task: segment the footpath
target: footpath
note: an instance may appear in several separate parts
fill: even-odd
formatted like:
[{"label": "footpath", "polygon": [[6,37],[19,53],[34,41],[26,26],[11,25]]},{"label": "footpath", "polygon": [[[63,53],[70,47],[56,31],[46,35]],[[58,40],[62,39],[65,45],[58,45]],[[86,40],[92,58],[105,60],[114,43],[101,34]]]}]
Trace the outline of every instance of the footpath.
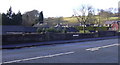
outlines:
[{"label": "footpath", "polygon": [[81,39],[71,40],[67,40],[53,41],[40,42],[30,43],[24,43],[11,45],[4,45],[0,46],[0,49],[15,49],[28,47],[39,46],[48,45],[59,44],[72,43],[80,42],[91,41],[95,41],[99,40],[110,39],[119,38],[119,36],[112,36],[110,37],[105,37],[91,38]]}]

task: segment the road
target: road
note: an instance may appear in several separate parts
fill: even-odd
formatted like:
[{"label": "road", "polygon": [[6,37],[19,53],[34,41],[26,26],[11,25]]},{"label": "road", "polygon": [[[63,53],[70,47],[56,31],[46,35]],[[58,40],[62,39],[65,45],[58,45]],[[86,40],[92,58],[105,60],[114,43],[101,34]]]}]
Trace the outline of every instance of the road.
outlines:
[{"label": "road", "polygon": [[118,49],[119,43],[118,45],[118,40],[117,38],[115,39],[99,40],[95,41],[91,41],[81,42],[73,43],[63,44],[51,45],[41,46],[25,48],[17,49],[6,49],[2,50],[2,62],[3,64],[12,63],[118,63]]}]

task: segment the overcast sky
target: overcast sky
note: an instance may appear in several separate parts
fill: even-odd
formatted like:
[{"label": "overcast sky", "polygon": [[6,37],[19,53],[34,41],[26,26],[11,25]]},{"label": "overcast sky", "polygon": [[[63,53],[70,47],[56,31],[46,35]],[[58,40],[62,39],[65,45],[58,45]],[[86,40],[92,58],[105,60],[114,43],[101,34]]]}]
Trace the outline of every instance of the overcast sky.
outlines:
[{"label": "overcast sky", "polygon": [[23,13],[27,11],[30,11],[34,9],[38,10],[39,11],[43,11],[45,17],[56,17],[63,16],[65,17],[72,16],[73,13],[74,15],[73,10],[73,9],[77,9],[80,8],[81,5],[91,5],[96,9],[105,9],[113,7],[114,8],[118,8],[118,1],[120,0],[0,0],[0,12],[5,12],[5,14],[11,5],[12,7],[12,9],[16,14],[19,10]]}]

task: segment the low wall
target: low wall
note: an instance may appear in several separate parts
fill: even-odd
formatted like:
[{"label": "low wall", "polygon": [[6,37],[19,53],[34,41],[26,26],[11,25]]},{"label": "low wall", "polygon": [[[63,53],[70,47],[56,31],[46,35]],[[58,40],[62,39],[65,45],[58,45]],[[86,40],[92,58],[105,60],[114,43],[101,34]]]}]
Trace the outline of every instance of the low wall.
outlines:
[{"label": "low wall", "polygon": [[118,35],[117,34],[117,32],[115,31],[99,31],[98,33],[99,37],[112,36]]},{"label": "low wall", "polygon": [[114,31],[101,31],[97,33],[88,33],[84,34],[78,33],[65,33],[67,34],[61,33],[53,33],[39,34],[11,34],[3,35],[2,38],[3,45],[14,44],[18,43],[33,42],[40,42],[49,41],[64,40],[71,40],[76,39],[91,38],[101,37],[114,36],[118,34]]},{"label": "low wall", "polygon": [[12,44],[10,43],[14,44],[18,43],[31,42],[39,42],[37,41],[41,42],[39,41],[45,41],[45,35],[43,34],[14,34],[10,35],[12,34],[6,34],[8,35],[3,35],[2,38],[3,45],[6,44],[4,45],[8,44]]}]

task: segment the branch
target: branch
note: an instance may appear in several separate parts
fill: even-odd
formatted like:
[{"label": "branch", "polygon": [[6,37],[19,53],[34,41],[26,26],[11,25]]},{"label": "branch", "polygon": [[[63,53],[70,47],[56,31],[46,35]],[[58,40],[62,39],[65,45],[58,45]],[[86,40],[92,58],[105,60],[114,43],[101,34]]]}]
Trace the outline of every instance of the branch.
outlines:
[{"label": "branch", "polygon": [[[80,19],[78,18],[82,18],[75,10],[73,11],[76,18],[77,18],[78,22],[80,22]],[[77,17],[77,15],[78,15],[78,16]]]}]

